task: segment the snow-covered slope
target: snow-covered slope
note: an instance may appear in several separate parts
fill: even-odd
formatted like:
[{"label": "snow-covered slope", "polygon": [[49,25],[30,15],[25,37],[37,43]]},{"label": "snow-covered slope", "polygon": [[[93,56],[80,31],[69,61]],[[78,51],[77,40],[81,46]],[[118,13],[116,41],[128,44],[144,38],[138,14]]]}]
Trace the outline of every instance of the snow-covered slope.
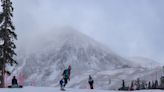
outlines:
[{"label": "snow-covered slope", "polygon": [[131,80],[133,80],[139,77],[144,76],[144,73],[152,71],[145,69],[132,66],[134,65],[133,63],[128,60],[123,58],[110,50],[110,49],[87,36],[71,28],[66,27],[68,28],[54,28],[55,32],[51,31],[47,31],[31,35],[30,38],[29,38],[18,43],[22,43],[24,44],[20,46],[22,47],[18,47],[18,55],[17,60],[19,63],[18,67],[14,74],[20,75],[19,73],[23,74],[25,80],[24,85],[47,86],[53,86],[57,87],[63,71],[69,65],[73,66],[72,67],[71,79],[67,86],[67,87],[74,88],[88,88],[88,82],[87,84],[88,76],[92,75],[95,81],[95,87],[98,89],[118,89],[121,85],[122,78],[123,79],[128,80],[128,84]]},{"label": "snow-covered slope", "polygon": [[162,65],[156,61],[152,60],[148,58],[142,57],[134,57],[129,59],[130,60],[134,63],[133,64],[139,65],[141,67],[150,68],[154,68],[159,67]]},{"label": "snow-covered slope", "polygon": [[[60,89],[59,88],[45,87],[25,87],[20,89],[19,88],[7,89],[8,88],[4,89],[0,89],[0,92],[62,92],[64,91],[60,91]],[[121,92],[119,91],[105,90],[99,90],[93,89],[95,90],[85,89],[66,89],[66,91],[65,92]],[[135,92],[164,92],[161,90],[142,90],[140,91],[132,91]],[[121,91],[124,92],[126,91]]]}]

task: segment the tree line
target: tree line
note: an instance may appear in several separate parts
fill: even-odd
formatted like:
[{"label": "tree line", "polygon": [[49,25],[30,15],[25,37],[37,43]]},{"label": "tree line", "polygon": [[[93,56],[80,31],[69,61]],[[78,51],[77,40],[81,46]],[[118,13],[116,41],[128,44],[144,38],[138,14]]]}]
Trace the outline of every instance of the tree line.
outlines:
[{"label": "tree line", "polygon": [[137,90],[152,89],[164,89],[164,77],[161,77],[160,81],[156,80],[154,81],[150,81],[142,80],[139,78],[136,79],[138,80],[132,80],[129,86],[126,86],[125,80],[122,80],[122,87],[121,87],[117,90],[129,90],[130,91]]}]

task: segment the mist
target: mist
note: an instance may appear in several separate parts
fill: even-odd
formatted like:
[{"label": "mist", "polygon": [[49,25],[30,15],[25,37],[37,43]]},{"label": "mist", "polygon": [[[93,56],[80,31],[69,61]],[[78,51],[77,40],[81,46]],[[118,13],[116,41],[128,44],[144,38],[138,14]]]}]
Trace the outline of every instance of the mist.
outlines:
[{"label": "mist", "polygon": [[164,16],[164,0],[153,1],[155,0],[123,0],[125,1],[119,0],[77,0],[34,0],[13,0],[15,9],[14,14],[14,23],[16,28],[16,32],[18,35],[17,47],[20,48],[24,46],[33,45],[32,41],[38,38],[37,34],[41,34],[44,33],[45,37],[49,35],[49,32],[46,33],[46,31],[50,31],[54,33],[59,30],[51,30],[57,27],[70,27],[85,34],[98,41],[106,45],[111,49],[122,56],[127,57],[125,58],[140,56],[149,58],[161,63],[164,64],[163,59],[164,51],[163,47],[164,47],[163,39],[164,41],[164,33],[163,28],[164,20],[163,16]]}]

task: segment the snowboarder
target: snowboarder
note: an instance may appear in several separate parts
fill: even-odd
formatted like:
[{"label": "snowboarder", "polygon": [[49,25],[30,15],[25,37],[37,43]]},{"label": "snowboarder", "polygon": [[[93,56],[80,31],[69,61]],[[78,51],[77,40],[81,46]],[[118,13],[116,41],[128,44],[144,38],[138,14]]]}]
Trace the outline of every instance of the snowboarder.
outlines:
[{"label": "snowboarder", "polygon": [[71,68],[70,64],[67,70],[66,68],[65,71],[64,69],[62,76],[63,74],[64,84],[64,88],[68,82],[69,79],[70,81]]},{"label": "snowboarder", "polygon": [[18,83],[16,78],[17,77],[13,76],[12,83],[12,87],[18,87]]},{"label": "snowboarder", "polygon": [[64,80],[63,77],[60,81],[60,86],[61,90],[65,90],[64,87]]},{"label": "snowboarder", "polygon": [[90,89],[94,89],[93,86],[94,81],[92,77],[91,76],[90,74],[89,77],[88,82],[90,86]]}]

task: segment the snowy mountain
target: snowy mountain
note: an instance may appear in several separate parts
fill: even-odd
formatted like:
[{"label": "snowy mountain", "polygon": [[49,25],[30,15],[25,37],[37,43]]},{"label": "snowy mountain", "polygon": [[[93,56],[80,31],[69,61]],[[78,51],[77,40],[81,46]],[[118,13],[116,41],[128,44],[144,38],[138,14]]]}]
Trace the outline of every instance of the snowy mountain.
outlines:
[{"label": "snowy mountain", "polygon": [[129,59],[130,60],[134,63],[133,64],[139,65],[141,67],[150,68],[154,68],[159,67],[162,65],[156,61],[152,60],[148,58],[142,57],[134,57]]},{"label": "snowy mountain", "polygon": [[14,72],[14,74],[20,75],[20,73],[23,74],[25,80],[24,84],[26,85],[45,86],[53,86],[57,87],[62,76],[61,75],[64,69],[70,65],[72,66],[71,80],[70,81],[67,86],[67,87],[74,88],[88,88],[88,84],[87,80],[89,75],[92,75],[95,81],[95,85],[94,86],[98,89],[117,89],[121,86],[121,82],[123,79],[128,80],[127,83],[130,83],[130,81],[135,79],[139,77],[143,77],[144,76],[146,72],[151,72],[151,70],[137,67],[130,61],[118,55],[112,51],[107,47],[101,44],[87,36],[71,28],[67,27],[65,28],[58,28],[52,29],[56,31],[45,31],[38,34],[35,34],[35,33],[25,40],[22,40],[21,45],[17,45],[20,46],[17,51],[18,53],[17,61],[19,62],[18,68]]}]

